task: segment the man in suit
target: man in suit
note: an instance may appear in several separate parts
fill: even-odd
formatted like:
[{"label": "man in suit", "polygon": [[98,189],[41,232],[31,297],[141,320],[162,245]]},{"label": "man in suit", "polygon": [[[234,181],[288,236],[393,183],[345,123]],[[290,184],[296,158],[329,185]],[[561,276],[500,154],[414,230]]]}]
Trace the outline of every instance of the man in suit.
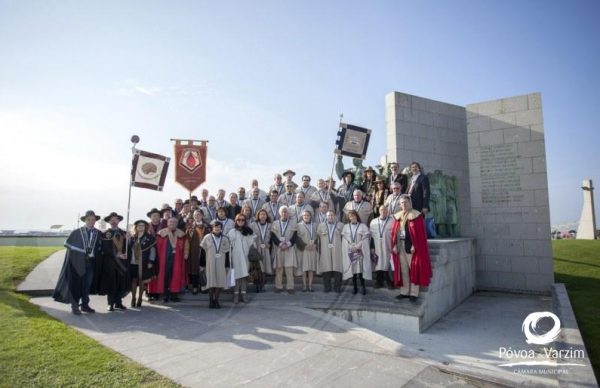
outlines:
[{"label": "man in suit", "polygon": [[408,195],[410,195],[412,204],[412,208],[426,215],[429,211],[430,189],[429,181],[426,175],[421,173],[421,165],[417,162],[412,162],[410,166],[412,174],[408,189]]}]

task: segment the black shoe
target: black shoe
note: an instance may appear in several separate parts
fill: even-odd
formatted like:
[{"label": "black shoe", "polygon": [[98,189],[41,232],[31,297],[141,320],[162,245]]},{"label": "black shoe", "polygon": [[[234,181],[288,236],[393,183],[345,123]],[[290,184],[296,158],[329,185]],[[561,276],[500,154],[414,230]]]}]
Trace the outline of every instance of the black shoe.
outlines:
[{"label": "black shoe", "polygon": [[173,295],[171,298],[172,302],[180,302],[180,299],[178,295]]},{"label": "black shoe", "polygon": [[72,308],[72,314],[76,315],[80,315],[82,314],[79,308],[74,308],[76,307]]},{"label": "black shoe", "polygon": [[140,298],[137,300],[136,307],[141,307],[142,305],[142,299]]},{"label": "black shoe", "polygon": [[107,310],[107,311],[111,312],[115,311],[114,306],[115,305],[110,304],[112,305],[108,305]]},{"label": "black shoe", "polygon": [[220,303],[217,301],[213,302],[215,303],[215,308],[220,309],[221,307]]},{"label": "black shoe", "polygon": [[210,300],[209,305],[209,309],[213,309],[215,308],[215,304],[213,300]]},{"label": "black shoe", "polygon": [[409,298],[410,302],[414,302],[413,303],[417,302],[418,298],[415,296],[410,296]]},{"label": "black shoe", "polygon": [[353,289],[353,294],[357,294],[358,293],[358,289],[359,288],[355,287]]},{"label": "black shoe", "polygon": [[362,295],[366,295],[367,291],[366,293],[366,288],[364,287],[362,287]]},{"label": "black shoe", "polygon": [[399,294],[401,295],[397,295],[395,298],[399,300],[406,298],[410,298],[409,297],[408,295]]},{"label": "black shoe", "polygon": [[88,306],[90,305],[83,305],[85,306],[81,306],[81,310],[82,312],[91,313],[95,313],[95,310],[90,307]]},{"label": "black shoe", "polygon": [[121,310],[127,310],[127,308],[121,303],[117,303],[119,304],[115,304],[115,308]]}]

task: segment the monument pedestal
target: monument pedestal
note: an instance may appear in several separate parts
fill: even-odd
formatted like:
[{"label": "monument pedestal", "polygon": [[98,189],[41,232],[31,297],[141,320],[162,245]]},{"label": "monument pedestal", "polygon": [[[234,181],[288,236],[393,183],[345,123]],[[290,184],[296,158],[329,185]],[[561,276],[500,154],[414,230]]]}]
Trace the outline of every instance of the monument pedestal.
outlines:
[{"label": "monument pedestal", "polygon": [[[333,315],[360,324],[368,323],[370,327],[377,326],[385,330],[404,330],[419,333],[424,331],[461,303],[475,291],[475,255],[474,238],[455,238],[453,239],[437,239],[428,241],[431,256],[433,276],[430,286],[421,289],[418,303],[412,303],[405,299],[393,303],[380,306],[375,305],[357,306],[343,304],[333,305],[327,308],[316,308]],[[390,291],[393,296],[398,295],[398,290]]]}]

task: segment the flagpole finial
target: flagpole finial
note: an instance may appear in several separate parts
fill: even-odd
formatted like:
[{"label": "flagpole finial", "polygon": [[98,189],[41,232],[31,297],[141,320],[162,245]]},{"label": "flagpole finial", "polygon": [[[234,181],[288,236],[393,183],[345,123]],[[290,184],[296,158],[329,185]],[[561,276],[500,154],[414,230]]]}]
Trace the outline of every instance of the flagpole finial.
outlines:
[{"label": "flagpole finial", "polygon": [[339,117],[340,115],[340,122],[342,122],[343,118],[343,113],[340,113]]},{"label": "flagpole finial", "polygon": [[139,143],[140,139],[139,136],[135,135],[134,134],[131,138],[131,142],[134,144],[135,144]]}]

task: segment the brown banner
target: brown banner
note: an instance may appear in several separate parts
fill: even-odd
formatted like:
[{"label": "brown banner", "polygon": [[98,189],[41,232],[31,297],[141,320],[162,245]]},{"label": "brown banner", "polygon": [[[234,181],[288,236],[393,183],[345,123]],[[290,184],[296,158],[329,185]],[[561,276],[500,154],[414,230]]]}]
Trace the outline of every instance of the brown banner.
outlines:
[{"label": "brown banner", "polygon": [[206,181],[206,175],[207,141],[203,140],[187,140],[171,139],[176,141],[174,146],[175,158],[175,180],[184,187],[191,193],[203,183]]}]

